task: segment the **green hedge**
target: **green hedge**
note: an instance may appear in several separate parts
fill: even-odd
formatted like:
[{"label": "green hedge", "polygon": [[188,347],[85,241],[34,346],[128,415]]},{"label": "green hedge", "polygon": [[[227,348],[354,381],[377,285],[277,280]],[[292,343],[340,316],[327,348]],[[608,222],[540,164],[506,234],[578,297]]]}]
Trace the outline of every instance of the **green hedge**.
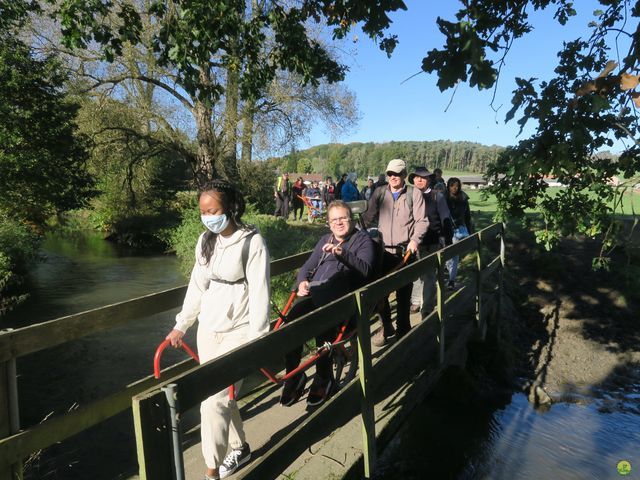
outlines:
[{"label": "green hedge", "polygon": [[40,236],[28,225],[10,219],[4,216],[0,216],[0,316],[4,315],[10,308],[26,298],[21,289],[23,281],[29,267],[38,256],[38,249],[40,242]]}]

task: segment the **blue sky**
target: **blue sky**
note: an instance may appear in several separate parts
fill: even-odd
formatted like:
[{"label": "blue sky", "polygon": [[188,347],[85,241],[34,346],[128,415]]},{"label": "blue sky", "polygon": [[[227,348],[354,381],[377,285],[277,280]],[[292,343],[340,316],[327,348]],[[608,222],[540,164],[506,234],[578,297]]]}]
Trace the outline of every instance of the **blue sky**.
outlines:
[{"label": "blue sky", "polygon": [[358,41],[352,44],[356,52],[354,58],[346,58],[350,68],[345,84],[356,93],[361,119],[358,126],[347,135],[334,139],[320,126],[314,128],[308,140],[301,144],[300,148],[335,141],[342,143],[357,142],[384,142],[394,140],[434,140],[445,139],[473,141],[489,145],[494,144],[505,146],[517,143],[518,124],[514,121],[504,124],[504,116],[510,108],[515,76],[544,79],[550,77],[556,64],[556,54],[564,41],[588,34],[587,23],[593,19],[592,13],[598,4],[592,0],[577,1],[578,16],[572,17],[565,27],[553,19],[553,11],[530,12],[530,19],[535,28],[532,33],[516,41],[503,68],[494,105],[502,106],[496,114],[490,106],[493,90],[478,91],[463,84],[459,86],[451,104],[445,113],[454,90],[440,92],[436,84],[436,76],[423,73],[403,83],[405,79],[420,71],[421,60],[430,49],[441,46],[444,40],[435,23],[437,15],[452,20],[459,2],[447,1],[407,0],[408,10],[390,15],[393,21],[390,32],[397,34],[400,42],[390,60],[371,39],[358,34]]}]

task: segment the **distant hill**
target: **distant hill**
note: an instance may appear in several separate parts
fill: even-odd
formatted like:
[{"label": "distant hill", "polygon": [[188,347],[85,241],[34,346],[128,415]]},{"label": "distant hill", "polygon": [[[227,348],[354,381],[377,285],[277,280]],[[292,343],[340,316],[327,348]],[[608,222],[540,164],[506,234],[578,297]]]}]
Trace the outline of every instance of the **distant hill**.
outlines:
[{"label": "distant hill", "polygon": [[403,158],[410,167],[423,165],[432,170],[437,167],[442,169],[478,173],[485,172],[488,164],[495,161],[504,148],[496,145],[488,146],[471,142],[439,141],[395,141],[384,143],[372,143],[325,144],[294,152],[281,158],[272,159],[274,166],[282,171],[321,173],[336,176],[342,173],[356,171],[360,177],[383,173],[388,161],[393,158]]}]

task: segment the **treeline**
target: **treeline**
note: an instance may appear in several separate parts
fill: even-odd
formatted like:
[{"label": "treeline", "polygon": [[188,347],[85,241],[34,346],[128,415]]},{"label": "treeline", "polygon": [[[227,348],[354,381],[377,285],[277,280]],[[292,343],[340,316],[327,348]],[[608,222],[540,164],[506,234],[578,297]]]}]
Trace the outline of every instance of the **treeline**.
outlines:
[{"label": "treeline", "polygon": [[326,144],[295,152],[278,159],[274,159],[275,165],[282,170],[306,173],[324,173],[336,176],[342,173],[354,171],[360,176],[375,175],[384,172],[387,162],[393,158],[404,158],[409,166],[426,166],[431,170],[437,167],[441,169],[482,173],[486,171],[488,165],[496,160],[504,148],[496,145],[487,146],[478,143],[457,141],[439,140],[437,141],[394,141],[386,143],[374,143]]}]

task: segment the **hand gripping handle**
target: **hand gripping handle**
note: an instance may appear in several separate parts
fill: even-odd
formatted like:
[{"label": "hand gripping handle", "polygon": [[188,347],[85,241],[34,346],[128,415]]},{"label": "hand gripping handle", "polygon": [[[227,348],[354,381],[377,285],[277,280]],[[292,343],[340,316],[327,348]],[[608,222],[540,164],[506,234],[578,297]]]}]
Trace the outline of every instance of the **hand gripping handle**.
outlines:
[{"label": "hand gripping handle", "polygon": [[[166,347],[170,345],[170,340],[166,339],[157,347],[154,357],[154,377],[158,380],[160,377],[160,362],[162,354]],[[183,341],[181,346],[185,351],[188,354],[198,363],[200,363],[198,355]]]}]

